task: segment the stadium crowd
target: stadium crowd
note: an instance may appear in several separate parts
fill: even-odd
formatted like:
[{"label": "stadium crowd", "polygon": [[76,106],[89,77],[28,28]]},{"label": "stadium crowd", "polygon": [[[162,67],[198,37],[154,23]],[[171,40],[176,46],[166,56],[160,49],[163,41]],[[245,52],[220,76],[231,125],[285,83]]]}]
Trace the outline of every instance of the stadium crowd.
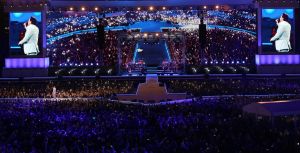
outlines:
[{"label": "stadium crowd", "polygon": [[[116,26],[126,26],[142,21],[153,20],[160,21],[164,21],[183,26],[190,25],[198,25],[200,22],[199,18],[200,12],[197,10],[192,10],[189,9],[185,10],[165,10],[147,11],[143,10],[129,11],[114,11],[104,12],[105,16],[99,16],[99,18],[104,18],[106,25],[111,27]],[[97,12],[90,12],[66,11],[68,12],[60,11],[49,11],[47,14],[47,30],[48,38],[59,35],[80,30],[87,29],[95,28],[97,23],[99,22]],[[247,30],[252,31],[256,31],[256,9],[229,9],[227,10],[209,10],[204,14],[208,24],[213,25],[217,25],[228,26]]]},{"label": "stadium crowd", "polygon": [[247,33],[230,30],[214,28],[207,30],[207,41],[205,47],[201,49],[199,39],[198,30],[188,30],[185,32],[186,36],[186,57],[187,63],[191,65],[210,64],[217,64],[215,65],[221,64],[225,65],[226,64],[252,64],[255,54],[257,50],[257,41],[256,36]]},{"label": "stadium crowd", "polygon": [[[33,98],[37,97],[44,98],[51,98],[52,96],[53,87],[56,87],[57,91],[57,98],[91,97],[110,97],[120,93],[135,93],[138,85],[141,82],[146,81],[142,79],[130,80],[131,81],[122,80],[113,80],[101,79],[99,80],[73,80],[63,81],[65,80],[57,81],[42,81],[34,82],[30,81],[20,82],[1,82],[0,93],[0,98]],[[162,79],[161,82],[166,84],[169,92],[176,93],[182,93],[187,92],[197,97],[212,95],[249,95],[288,94],[300,94],[300,83],[299,79],[285,78],[265,78],[237,78],[233,79],[225,78],[197,79]]]},{"label": "stadium crowd", "polygon": [[300,133],[299,127],[293,117],[285,117],[277,118],[274,126],[268,118],[260,117],[253,115],[243,113],[241,109],[242,105],[254,101],[263,100],[258,98],[252,99],[248,97],[238,98],[227,98],[203,100],[199,99],[191,103],[171,105],[148,106],[134,105],[128,105],[101,100],[86,100],[80,99],[58,100],[48,100],[44,101],[38,100],[29,101],[13,100],[15,101],[3,100],[0,101],[0,113],[1,117],[0,121],[0,148],[1,152],[47,152],[52,153],[57,152],[90,153],[141,152],[154,152],[158,153],[169,152],[192,152],[213,153],[220,152],[267,153],[286,152],[293,153],[299,151]]},{"label": "stadium crowd", "polygon": [[51,42],[47,47],[47,53],[50,58],[51,64],[53,66],[81,66],[92,63],[96,65],[98,62],[98,66],[102,61],[101,60],[101,52],[98,48],[98,44],[96,43],[97,39],[96,34],[92,33],[87,33],[83,34],[79,34],[73,35],[69,37],[61,39],[58,41]]},{"label": "stadium crowd", "polygon": [[112,66],[118,63],[118,39],[117,32],[111,31],[109,31],[104,34],[106,34],[103,52],[103,65],[106,66]]},{"label": "stadium crowd", "polygon": [[90,66],[90,64],[97,65],[111,66],[116,64],[118,60],[118,40],[116,32],[112,31],[105,32],[106,37],[105,42],[104,49],[99,49],[98,39],[96,33],[87,33],[72,35],[72,36],[54,41],[48,44],[47,49],[47,53],[50,58],[51,64],[53,66]]},{"label": "stadium crowd", "polygon": [[208,16],[207,18],[208,20],[208,24],[217,25],[219,25],[233,27],[241,29],[243,29],[251,31],[256,31],[256,26],[257,28],[256,21],[256,10],[252,9],[229,9],[231,10],[223,11],[215,10],[209,11],[207,12]]},{"label": "stadium crowd", "polygon": [[295,79],[273,78],[266,78],[244,79],[229,79],[215,78],[217,79],[197,80],[161,80],[167,85],[170,92],[178,92],[176,93],[187,92],[191,93],[195,96],[212,95],[251,95],[255,94],[259,95],[270,94],[300,94],[300,84],[299,79]]},{"label": "stadium crowd", "polygon": [[176,38],[174,39],[168,39],[167,41],[168,47],[171,57],[172,61],[176,67],[180,67],[178,66],[185,63],[185,56],[183,51],[184,49],[183,50],[182,40],[180,38]]},{"label": "stadium crowd", "polygon": [[121,64],[123,68],[128,69],[132,69],[134,68],[129,68],[132,63],[133,65],[133,60],[136,48],[137,41],[133,38],[129,39],[124,39],[121,43],[121,49],[122,53],[121,58],[122,56],[121,63],[123,64]]},{"label": "stadium crowd", "polygon": [[96,17],[96,14],[92,12],[78,12],[74,13],[68,12],[63,13],[60,11],[50,11],[48,12],[47,13],[47,27],[46,31],[47,35],[47,38],[50,38],[76,31],[94,28],[96,28],[96,23],[97,25],[98,21]]},{"label": "stadium crowd", "polygon": [[56,98],[62,98],[83,97],[81,98],[88,97],[110,97],[118,93],[129,93],[134,92],[136,88],[139,81],[114,80],[68,80],[64,81],[49,81],[33,82],[29,81],[23,82],[5,82],[1,83],[0,98],[38,98],[36,97],[43,98],[53,98],[53,90],[54,86],[57,90]]}]

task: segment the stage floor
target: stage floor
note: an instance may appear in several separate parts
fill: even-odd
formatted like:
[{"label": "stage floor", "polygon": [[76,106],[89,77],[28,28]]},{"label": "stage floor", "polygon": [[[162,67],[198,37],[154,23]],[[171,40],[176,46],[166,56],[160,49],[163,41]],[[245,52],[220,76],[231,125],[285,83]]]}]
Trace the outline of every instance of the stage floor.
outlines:
[{"label": "stage floor", "polygon": [[[169,51],[165,40],[161,40],[156,42],[142,41],[138,41],[135,51],[134,56],[134,60],[132,61],[136,62],[139,60],[143,60],[146,64],[148,66],[159,66],[161,65],[163,61],[171,61],[171,59]],[[138,51],[141,50],[141,52]]]}]

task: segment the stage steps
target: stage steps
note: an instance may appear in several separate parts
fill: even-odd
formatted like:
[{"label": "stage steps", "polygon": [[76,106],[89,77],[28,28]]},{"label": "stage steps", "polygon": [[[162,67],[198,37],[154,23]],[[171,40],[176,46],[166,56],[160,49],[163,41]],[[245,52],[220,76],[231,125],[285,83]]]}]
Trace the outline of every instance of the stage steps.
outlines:
[{"label": "stage steps", "polygon": [[187,94],[185,93],[168,93],[166,85],[162,84],[159,83],[158,79],[158,75],[154,74],[147,74],[146,77],[146,82],[144,83],[140,83],[138,86],[136,94],[117,94],[118,100],[125,101],[133,102],[150,103],[154,103],[170,101],[186,99],[187,98]]}]

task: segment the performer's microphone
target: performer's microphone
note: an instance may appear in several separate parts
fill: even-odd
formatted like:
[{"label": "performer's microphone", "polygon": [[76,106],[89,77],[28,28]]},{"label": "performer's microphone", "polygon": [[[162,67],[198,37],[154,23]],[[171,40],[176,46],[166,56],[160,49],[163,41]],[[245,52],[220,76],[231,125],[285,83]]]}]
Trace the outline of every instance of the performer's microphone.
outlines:
[{"label": "performer's microphone", "polygon": [[26,27],[28,26],[28,22],[26,22],[23,24],[25,28]]}]

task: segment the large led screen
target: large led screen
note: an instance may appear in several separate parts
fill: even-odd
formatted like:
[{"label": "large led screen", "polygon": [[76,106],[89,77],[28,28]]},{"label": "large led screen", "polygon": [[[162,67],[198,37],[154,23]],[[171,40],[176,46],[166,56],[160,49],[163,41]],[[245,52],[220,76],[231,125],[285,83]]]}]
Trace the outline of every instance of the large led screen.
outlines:
[{"label": "large led screen", "polygon": [[10,39],[9,37],[10,43],[10,56],[30,57],[42,55],[42,17],[41,12],[11,12],[10,15]]},{"label": "large led screen", "polygon": [[[262,51],[263,53],[274,54],[286,54],[295,53],[294,46],[294,29],[295,31],[294,22],[294,10],[292,9],[273,9],[267,8],[269,9],[263,9],[262,12]],[[285,16],[285,19],[282,17]],[[288,45],[288,49],[286,49],[287,47]]]},{"label": "large led screen", "polygon": [[[118,61],[118,51],[121,50],[121,60],[123,66],[141,60],[154,62],[149,58],[156,57],[153,53],[161,55],[162,60],[170,60],[176,63],[180,63],[184,62],[189,65],[212,64],[254,64],[255,55],[257,52],[257,44],[256,26],[257,24],[255,7],[250,9],[206,10],[203,22],[207,24],[207,46],[200,51],[199,44],[199,29],[200,19],[198,10],[163,10],[149,11],[145,10],[129,11],[111,11],[100,14],[95,12],[77,11],[49,11],[47,15],[47,52],[52,66],[85,66],[105,64],[112,65]],[[105,33],[104,50],[99,49],[99,41],[96,28],[100,21],[105,27]],[[162,38],[162,35],[169,35],[170,40]],[[139,39],[141,35],[144,39]],[[128,35],[125,39],[124,35]]]}]

